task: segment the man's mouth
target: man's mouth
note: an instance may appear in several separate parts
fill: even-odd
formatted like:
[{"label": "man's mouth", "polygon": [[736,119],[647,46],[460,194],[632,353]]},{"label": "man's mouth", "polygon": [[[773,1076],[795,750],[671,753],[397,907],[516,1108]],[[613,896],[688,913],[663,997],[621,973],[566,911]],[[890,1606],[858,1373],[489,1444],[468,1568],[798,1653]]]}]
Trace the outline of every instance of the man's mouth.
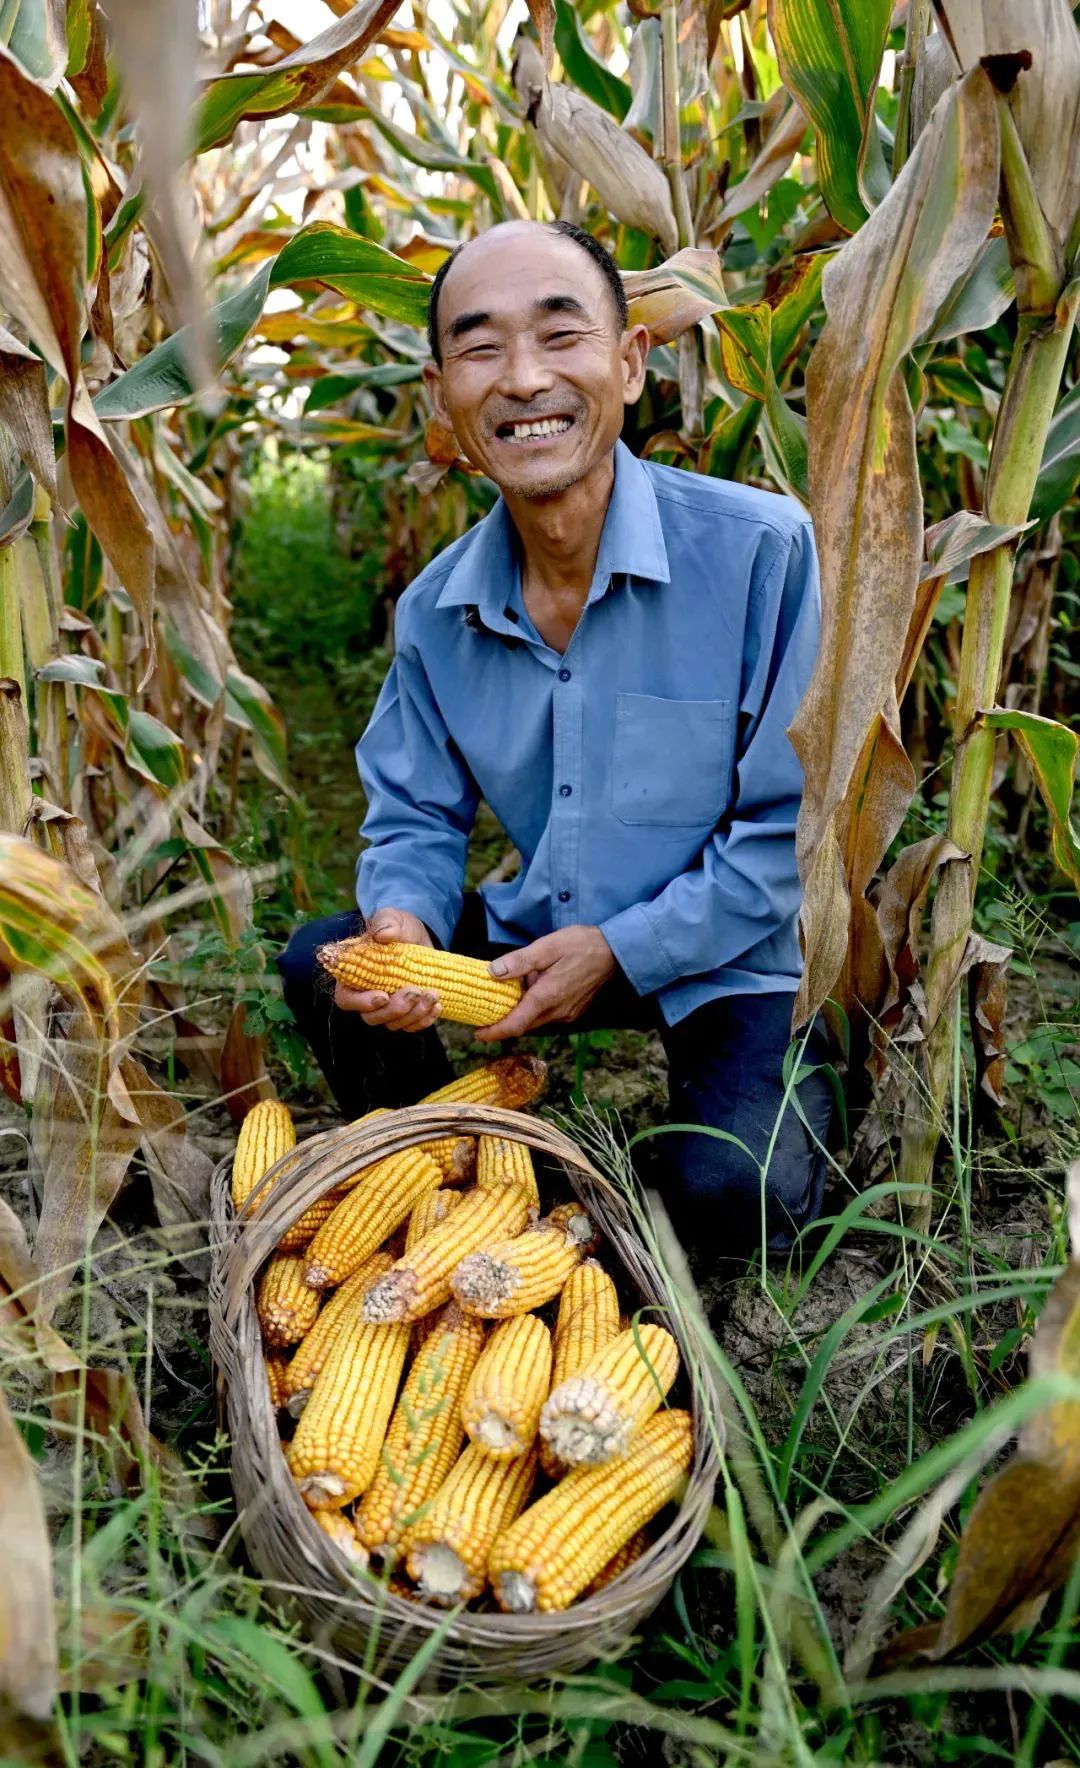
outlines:
[{"label": "man's mouth", "polygon": [[572,427],[574,420],[567,416],[555,416],[534,420],[508,421],[497,426],[496,435],[498,439],[511,441],[516,443],[542,440],[563,434]]}]

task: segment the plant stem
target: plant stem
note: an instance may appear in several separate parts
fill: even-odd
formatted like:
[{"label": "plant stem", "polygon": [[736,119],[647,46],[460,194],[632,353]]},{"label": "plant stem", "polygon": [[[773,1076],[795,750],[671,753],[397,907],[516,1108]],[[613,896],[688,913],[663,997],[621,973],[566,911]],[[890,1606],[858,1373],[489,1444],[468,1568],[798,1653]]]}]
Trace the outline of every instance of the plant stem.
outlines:
[{"label": "plant stem", "polygon": [[898,99],[892,170],[895,180],[910,154],[911,107],[917,62],[927,33],[930,0],[911,0],[907,19],[904,51],[897,65],[899,74]]},{"label": "plant stem", "polygon": [[[944,866],[934,904],[925,981],[927,1026],[925,1088],[909,1100],[904,1119],[900,1166],[913,1226],[925,1230],[930,1224],[932,1163],[943,1126],[943,1107],[949,1082],[951,1028],[948,1008],[956,987],[971,928],[975,891],[989,808],[996,736],[981,723],[979,714],[995,703],[1000,676],[1013,576],[1013,551],[1008,543],[973,559],[970,571],[954,720],[955,755],[948,816],[948,833],[968,857]],[[1023,313],[995,428],[985,496],[985,515],[990,521],[1013,526],[1026,521],[1072,335],[1080,289],[1065,298],[1054,320]]]}]

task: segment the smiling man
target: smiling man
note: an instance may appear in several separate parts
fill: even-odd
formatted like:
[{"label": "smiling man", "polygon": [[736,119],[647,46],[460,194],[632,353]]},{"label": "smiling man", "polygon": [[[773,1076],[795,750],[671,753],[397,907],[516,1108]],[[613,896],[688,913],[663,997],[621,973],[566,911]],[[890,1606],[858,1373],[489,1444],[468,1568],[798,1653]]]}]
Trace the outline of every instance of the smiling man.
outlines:
[{"label": "smiling man", "polygon": [[[644,387],[649,335],[629,320],[620,276],[606,251],[571,225],[510,222],[481,235],[450,257],[432,287],[427,383],[436,414],[502,495],[489,515],[426,567],[398,604],[396,657],[356,754],[369,805],[356,887],[361,916],[377,937],[448,946],[491,960],[494,973],[526,981],[521,1004],[478,1037],[492,1043],[547,1028],[654,1027],[667,1051],[672,1122],[703,1127],[663,1138],[668,1204],[685,1238],[730,1253],[786,1244],[820,1209],[830,1094],[820,1072],[800,1081],[798,1110],[785,1096],[783,1065],[800,966],[794,833],[802,780],[786,731],[809,677],[818,635],[819,601],[810,519],[788,498],[636,460],[619,439],[625,411]],[[450,1077],[431,993],[325,992],[316,973],[315,948],[364,924],[350,913],[299,928],[279,960],[286,996],[346,1115],[411,1102]],[[515,878],[464,894],[468,837],[481,797],[490,805],[522,856]],[[807,1050],[811,1066],[825,1051],[817,1027]]]}]

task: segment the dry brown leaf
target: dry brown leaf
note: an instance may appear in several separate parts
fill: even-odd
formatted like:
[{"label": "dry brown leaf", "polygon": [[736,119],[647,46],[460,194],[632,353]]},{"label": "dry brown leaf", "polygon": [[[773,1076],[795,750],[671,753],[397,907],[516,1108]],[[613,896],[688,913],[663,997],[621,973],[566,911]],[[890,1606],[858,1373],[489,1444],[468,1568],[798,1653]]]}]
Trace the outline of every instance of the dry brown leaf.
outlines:
[{"label": "dry brown leaf", "polygon": [[796,840],[805,898],[801,919],[806,964],[794,1012],[797,1025],[809,1018],[829,995],[843,967],[848,943],[851,891],[840,840],[840,819],[868,738],[892,697],[913,610],[922,548],[922,516],[913,416],[902,372],[906,353],[985,240],[997,197],[997,121],[992,88],[980,70],[949,90],[885,200],[827,267],[822,285],[828,320],[811,358],[807,376],[811,496],[821,568],[823,601],[822,639],[812,680],[789,733],[804,769],[805,787]]},{"label": "dry brown leaf", "polygon": [[651,345],[666,344],[689,330],[702,319],[728,304],[719,254],[712,250],[686,246],[663,264],[650,270],[623,273],[623,284],[628,299],[630,324],[643,324],[649,329]]},{"label": "dry brown leaf", "polygon": [[0,326],[0,421],[8,427],[15,445],[25,465],[55,501],[57,495],[55,466],[46,372],[44,361]]},{"label": "dry brown leaf", "polygon": [[721,228],[725,234],[735,219],[763,199],[787,171],[808,127],[807,117],[793,99],[773,129],[742,180],[729,190],[710,230]]},{"label": "dry brown leaf", "polygon": [[266,1070],[264,1038],[246,1033],[244,1026],[247,1008],[239,1001],[232,1008],[221,1060],[221,1088],[230,1117],[238,1124],[253,1104],[262,1099],[276,1097],[276,1090]]},{"label": "dry brown leaf", "polygon": [[539,37],[540,51],[545,72],[550,72],[553,44],[555,17],[553,0],[527,0],[528,10]]},{"label": "dry brown leaf", "polygon": [[0,1580],[0,1691],[20,1713],[42,1721],[49,1717],[57,1691],[57,1652],[54,1623],[51,1550],[36,1468],[0,1392],[0,1539],[4,1541],[3,1576]]},{"label": "dry brown leaf", "polygon": [[514,84],[529,122],[534,125],[543,146],[561,158],[594,188],[602,203],[619,220],[658,240],[667,254],[674,254],[678,245],[678,233],[668,183],[659,165],[600,107],[572,87],[547,81],[538,49],[528,38],[518,38],[514,65]]},{"label": "dry brown leaf", "polygon": [[968,973],[969,1013],[975,1053],[976,1076],[980,1091],[996,1105],[1003,1103],[1002,1091],[1007,1051],[1004,1032],[1004,1020],[1007,1004],[1007,972],[1013,954],[1010,949],[994,945],[977,935],[972,935],[969,940],[970,966]]}]

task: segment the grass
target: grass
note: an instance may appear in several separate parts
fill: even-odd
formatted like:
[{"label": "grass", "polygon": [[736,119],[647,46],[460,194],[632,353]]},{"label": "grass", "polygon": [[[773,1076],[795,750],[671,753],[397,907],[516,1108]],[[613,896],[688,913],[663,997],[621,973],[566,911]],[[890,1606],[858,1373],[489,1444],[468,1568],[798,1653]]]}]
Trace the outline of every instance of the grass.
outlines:
[{"label": "grass", "polygon": [[[724,1322],[706,1350],[723,1411],[722,1475],[706,1536],[629,1654],[588,1674],[523,1688],[431,1690],[419,1660],[396,1686],[374,1686],[303,1637],[246,1560],[228,1485],[229,1447],[216,1428],[202,1274],[189,1271],[151,1217],[145,1181],[123,1193],[59,1323],[90,1365],[128,1369],[158,1450],[125,1444],[87,1396],[59,1430],[26,1344],[0,1337],[0,1376],[42,1480],[54,1546],[63,1684],[53,1719],[41,1725],[0,1712],[0,1768],[42,1763],[148,1765],[361,1764],[363,1768],[629,1768],[639,1764],[1023,1764],[1080,1759],[1080,1572],[1051,1600],[1035,1631],[971,1649],[952,1663],[870,1673],[875,1650],[899,1629],[941,1619],[961,1529],[1007,1440],[1048,1391],[1023,1381],[1032,1328],[1070,1253],[1060,1180],[1077,1147],[1076,1009],[1066,990],[1080,940],[1070,904],[1013,893],[999,853],[980,926],[1018,948],[1007,1109],[988,1135],[971,1124],[971,1052],[957,1027],[955,1105],[939,1170],[933,1232],[921,1236],[897,1217],[895,1175],[886,1159],[856,1181],[836,1163],[828,1215],[788,1263],[759,1265],[730,1292]],[[257,904],[256,930],[236,959],[208,932],[189,942],[184,981],[210,1009],[238,985],[270,1035],[279,1080],[310,1129],[328,1121],[266,963],[298,914],[330,911],[350,899],[352,835],[362,813],[350,754],[388,660],[368,642],[378,578],[342,568],[326,512],[322,469],[301,462],[258,469],[235,561],[240,661],[271,684],[290,725],[299,809],[244,773],[232,845],[242,859],[280,866]],[[543,1041],[556,1078],[549,1103],[631,1197],[640,1225],[688,1310],[698,1306],[679,1246],[641,1204],[626,1145],[656,1122],[663,1083],[654,1047],[638,1033]],[[0,1125],[4,1191],[25,1215],[30,1194],[24,1120],[13,1111]],[[189,1086],[189,1129],[218,1157],[233,1135],[218,1101]],[[498,857],[498,832],[486,827],[470,861],[473,881]],[[645,1176],[658,1176],[662,1137],[639,1144]],[[158,1027],[154,1051],[163,1083],[176,1081]]]}]

